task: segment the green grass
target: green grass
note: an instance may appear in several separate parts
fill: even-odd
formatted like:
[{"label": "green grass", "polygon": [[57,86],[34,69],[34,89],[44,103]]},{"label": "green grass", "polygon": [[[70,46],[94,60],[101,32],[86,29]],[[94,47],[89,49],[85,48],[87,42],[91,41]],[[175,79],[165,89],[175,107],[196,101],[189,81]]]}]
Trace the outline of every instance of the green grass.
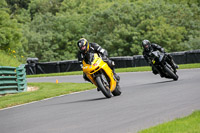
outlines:
[{"label": "green grass", "polygon": [[74,71],[72,72],[67,72],[57,73],[43,74],[30,75],[26,75],[27,78],[42,77],[46,77],[57,76],[61,76],[74,75],[80,75],[84,73],[81,71]]},{"label": "green grass", "polygon": [[180,65],[180,69],[187,69],[200,68],[200,63],[195,63],[193,64],[186,64]]},{"label": "green grass", "polygon": [[4,108],[16,105],[27,103],[34,101],[42,100],[43,99],[57,96],[65,94],[69,94],[69,93],[81,91],[88,90],[95,88],[95,86],[89,83],[57,83],[59,84],[53,83],[28,83],[28,86],[36,86],[40,88],[36,91],[27,92],[23,92],[21,93],[8,95],[0,97],[0,108]]},{"label": "green grass", "polygon": [[5,52],[1,50],[0,51],[0,66],[10,66],[17,67],[21,64],[23,64],[17,60],[16,57],[9,55]]},{"label": "green grass", "polygon": [[196,111],[194,112],[190,115],[186,117],[177,119],[163,124],[158,125],[154,127],[140,131],[139,133],[200,133],[200,111]]},{"label": "green grass", "polygon": [[[27,74],[27,78],[42,77],[58,76],[74,75],[80,75],[84,72],[80,71],[75,71],[73,72],[68,72],[58,73],[44,74],[28,75]],[[118,73],[125,72],[136,72],[147,71],[151,71],[151,67],[150,66],[146,66],[144,67],[134,67],[124,68],[120,68],[116,69],[117,74]],[[189,69],[196,68],[200,68],[200,63],[197,63],[193,64],[187,64],[179,65],[179,69]]]}]

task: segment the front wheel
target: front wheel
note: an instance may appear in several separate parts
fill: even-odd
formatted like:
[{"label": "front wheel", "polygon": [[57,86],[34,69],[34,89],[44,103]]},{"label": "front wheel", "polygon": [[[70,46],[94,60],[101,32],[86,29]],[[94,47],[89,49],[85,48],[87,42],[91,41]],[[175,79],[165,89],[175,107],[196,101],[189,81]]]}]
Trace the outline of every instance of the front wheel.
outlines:
[{"label": "front wheel", "polygon": [[110,90],[106,85],[105,87],[103,83],[104,81],[100,78],[102,77],[98,76],[96,78],[96,82],[98,86],[98,87],[102,92],[105,96],[105,97],[110,98],[111,98],[111,94]]},{"label": "front wheel", "polygon": [[177,75],[173,72],[172,72],[171,68],[170,70],[167,66],[165,66],[165,70],[171,78],[174,78],[172,79],[176,81],[177,79],[178,81],[178,75]]}]

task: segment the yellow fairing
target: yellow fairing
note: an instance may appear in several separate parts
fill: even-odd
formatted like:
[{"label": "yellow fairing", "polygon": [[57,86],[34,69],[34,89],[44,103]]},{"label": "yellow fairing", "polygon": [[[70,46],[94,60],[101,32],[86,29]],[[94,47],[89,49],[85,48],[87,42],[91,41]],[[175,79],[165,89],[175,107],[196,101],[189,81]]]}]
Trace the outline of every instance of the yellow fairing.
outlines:
[{"label": "yellow fairing", "polygon": [[103,71],[104,69],[104,71],[110,79],[110,90],[111,92],[115,90],[116,86],[116,81],[113,77],[113,73],[110,67],[96,54],[94,54],[94,59],[92,63],[91,62],[91,66],[90,64],[86,64],[84,60],[83,61],[83,71],[92,82],[98,87],[93,77],[93,74],[102,69]]}]

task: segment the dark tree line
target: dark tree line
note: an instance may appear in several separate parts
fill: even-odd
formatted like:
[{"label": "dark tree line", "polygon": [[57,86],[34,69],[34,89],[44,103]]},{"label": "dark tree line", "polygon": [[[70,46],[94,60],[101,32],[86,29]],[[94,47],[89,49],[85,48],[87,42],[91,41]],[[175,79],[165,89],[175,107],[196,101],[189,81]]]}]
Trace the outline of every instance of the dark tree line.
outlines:
[{"label": "dark tree line", "polygon": [[8,51],[9,48],[15,50],[17,55],[27,57],[37,57],[41,61],[54,61],[75,59],[77,51],[76,43],[79,38],[83,37],[87,38],[90,42],[95,42],[99,44],[103,47],[108,50],[110,56],[128,56],[137,55],[142,53],[141,41],[144,39],[148,39],[152,42],[157,43],[164,47],[167,52],[183,51],[185,50],[200,49],[200,0],[134,0],[73,0],[0,0],[0,50]]}]

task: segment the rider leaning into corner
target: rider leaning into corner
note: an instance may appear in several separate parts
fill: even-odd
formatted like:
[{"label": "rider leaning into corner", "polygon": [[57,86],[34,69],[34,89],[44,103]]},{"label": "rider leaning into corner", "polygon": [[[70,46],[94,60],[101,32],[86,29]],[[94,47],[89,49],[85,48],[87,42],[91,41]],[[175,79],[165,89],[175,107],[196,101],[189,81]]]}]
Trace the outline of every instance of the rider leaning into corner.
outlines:
[{"label": "rider leaning into corner", "polygon": [[172,56],[166,53],[165,53],[164,48],[163,48],[157,44],[153,43],[152,43],[148,40],[143,40],[142,43],[143,49],[144,47],[143,54],[143,55],[148,64],[150,64],[151,67],[152,65],[152,71],[154,74],[158,74],[158,73],[154,67],[153,68],[152,63],[149,57],[150,57],[150,53],[153,51],[157,51],[157,50],[161,52],[166,54],[167,59],[166,57],[166,59],[167,63],[171,65],[175,72],[177,68],[178,70],[178,64],[177,66],[172,58]]},{"label": "rider leaning into corner", "polygon": [[[119,82],[120,78],[115,72],[114,68],[115,64],[114,61],[113,61],[108,58],[108,54],[106,50],[101,47],[101,46],[96,43],[90,43],[84,38],[80,38],[82,39],[78,40],[77,45],[79,49],[78,54],[78,61],[81,65],[82,68],[82,62],[83,60],[87,61],[88,60],[90,56],[89,54],[91,53],[95,53],[99,54],[104,61],[104,63],[105,61],[108,65],[112,70],[114,74],[114,75],[118,82]],[[84,72],[83,74],[83,78],[88,81],[90,82],[90,81],[85,74]]]}]

